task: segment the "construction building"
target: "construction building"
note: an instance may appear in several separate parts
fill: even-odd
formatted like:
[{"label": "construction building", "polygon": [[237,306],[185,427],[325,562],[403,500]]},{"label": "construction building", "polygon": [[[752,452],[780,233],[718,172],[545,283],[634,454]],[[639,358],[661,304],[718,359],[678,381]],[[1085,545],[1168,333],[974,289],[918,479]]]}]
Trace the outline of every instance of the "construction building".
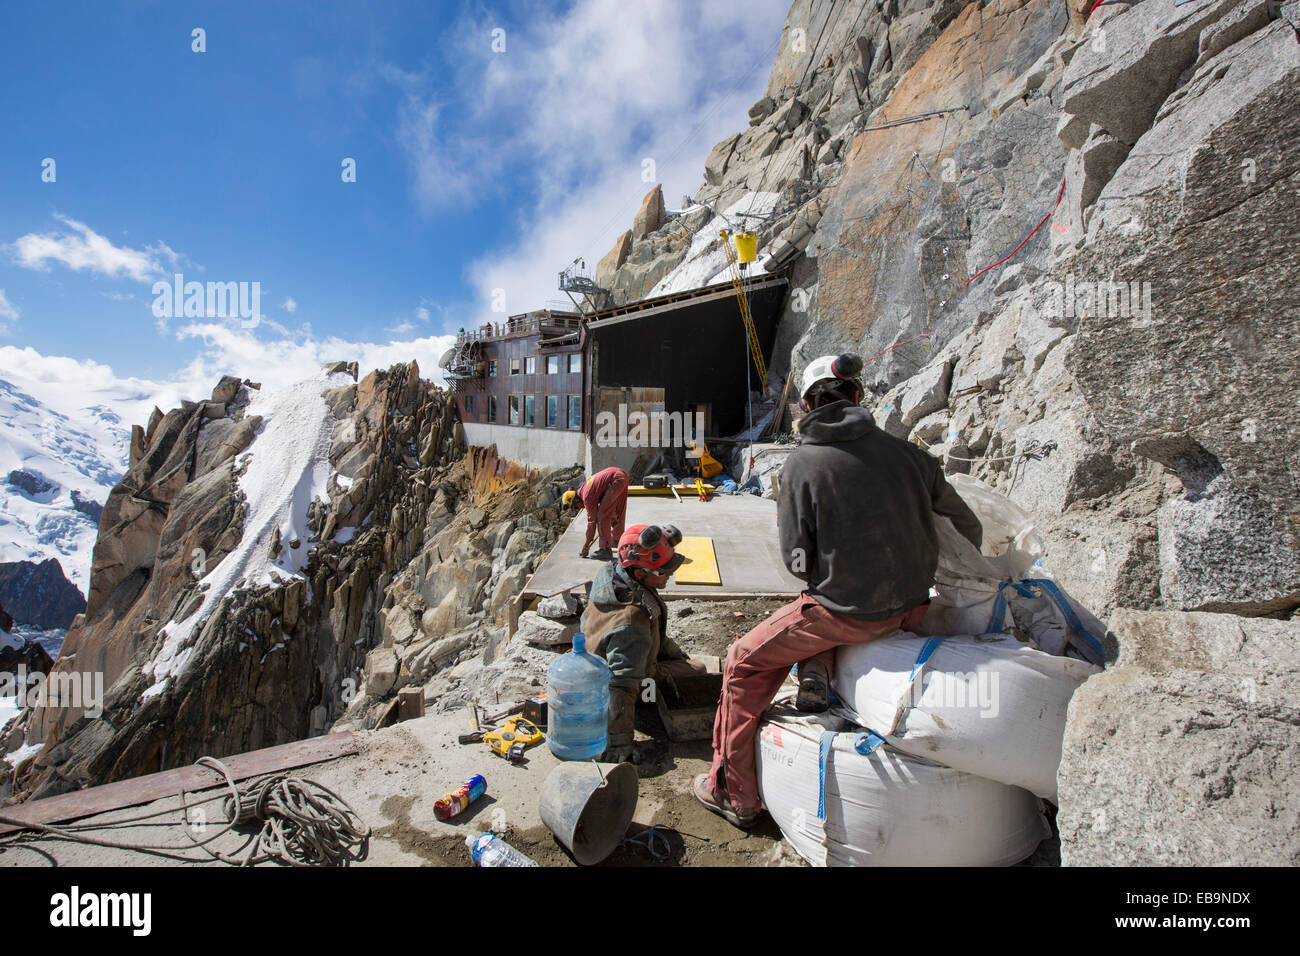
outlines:
[{"label": "construction building", "polygon": [[[746,427],[750,392],[762,391],[735,286],[727,282],[588,312],[538,310],[462,332],[441,362],[471,446],[496,446],[499,456],[537,467],[583,466],[589,474],[615,464],[633,473],[639,458],[647,465],[664,447],[682,447],[682,432],[706,438],[736,433]],[[745,286],[755,337],[765,363],[770,356],[788,279],[779,274],[755,276]]]}]

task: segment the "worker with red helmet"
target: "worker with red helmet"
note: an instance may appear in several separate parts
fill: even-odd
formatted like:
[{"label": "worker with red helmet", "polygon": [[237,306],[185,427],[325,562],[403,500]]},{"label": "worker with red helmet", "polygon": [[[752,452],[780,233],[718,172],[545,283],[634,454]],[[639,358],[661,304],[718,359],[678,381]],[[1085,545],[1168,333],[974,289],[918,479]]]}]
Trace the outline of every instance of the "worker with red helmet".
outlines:
[{"label": "worker with red helmet", "polygon": [[594,474],[586,480],[580,488],[566,491],[562,497],[562,504],[572,511],[584,506],[588,516],[584,543],[580,553],[586,559],[592,544],[599,532],[600,549],[589,556],[599,560],[613,560],[613,549],[623,534],[629,478],[625,471],[617,467],[610,467]]},{"label": "worker with red helmet", "polygon": [[691,659],[666,633],[667,609],[658,594],[684,559],[675,549],[682,535],[676,527],[638,524],[627,529],[619,538],[617,559],[608,563],[596,574],[582,622],[587,651],[605,659],[612,673],[608,719],[608,747],[603,760],[615,763],[630,759],[633,753],[635,705],[639,696],[652,701],[646,694],[660,678],[706,673],[704,665]]}]

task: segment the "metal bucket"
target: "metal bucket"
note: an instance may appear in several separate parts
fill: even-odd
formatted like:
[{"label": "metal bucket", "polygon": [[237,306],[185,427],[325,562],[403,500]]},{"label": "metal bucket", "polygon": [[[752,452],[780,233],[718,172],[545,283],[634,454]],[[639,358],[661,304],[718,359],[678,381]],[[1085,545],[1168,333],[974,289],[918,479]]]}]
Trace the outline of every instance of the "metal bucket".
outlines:
[{"label": "metal bucket", "polygon": [[630,763],[602,764],[575,761],[562,763],[553,769],[544,783],[540,797],[540,815],[545,824],[581,865],[593,865],[606,859],[623,840],[636,808],[638,796],[638,775]]}]

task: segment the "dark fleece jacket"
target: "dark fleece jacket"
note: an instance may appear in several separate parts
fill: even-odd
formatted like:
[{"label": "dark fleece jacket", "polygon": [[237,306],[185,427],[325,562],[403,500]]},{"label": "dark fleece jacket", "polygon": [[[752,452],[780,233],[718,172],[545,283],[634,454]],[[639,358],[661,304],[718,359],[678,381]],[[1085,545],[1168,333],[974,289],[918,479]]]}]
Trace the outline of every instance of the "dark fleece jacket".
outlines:
[{"label": "dark fleece jacket", "polygon": [[782,554],[789,571],[807,582],[809,594],[830,611],[868,621],[883,621],[905,613],[927,600],[937,566],[938,544],[932,514],[949,516],[958,531],[979,547],[983,533],[978,519],[947,482],[940,462],[918,447],[879,430],[867,409],[841,401],[816,409],[798,421],[802,444],[790,454],[779,482],[778,521]]}]

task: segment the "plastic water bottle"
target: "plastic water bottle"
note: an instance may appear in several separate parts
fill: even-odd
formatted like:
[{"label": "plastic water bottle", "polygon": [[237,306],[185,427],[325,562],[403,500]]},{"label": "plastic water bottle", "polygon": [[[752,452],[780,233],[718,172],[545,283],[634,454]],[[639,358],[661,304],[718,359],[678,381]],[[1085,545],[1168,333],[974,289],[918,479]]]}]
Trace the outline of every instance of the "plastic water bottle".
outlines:
[{"label": "plastic water bottle", "polygon": [[466,845],[470,850],[474,863],[481,867],[501,867],[505,866],[522,867],[538,867],[537,863],[526,856],[492,833],[475,834],[471,833],[466,836]]},{"label": "plastic water bottle", "polygon": [[585,652],[585,635],[580,632],[573,635],[573,650],[553,660],[548,672],[547,691],[549,725],[547,739],[550,750],[561,760],[585,760],[598,758],[607,748],[610,669],[603,660]]}]

